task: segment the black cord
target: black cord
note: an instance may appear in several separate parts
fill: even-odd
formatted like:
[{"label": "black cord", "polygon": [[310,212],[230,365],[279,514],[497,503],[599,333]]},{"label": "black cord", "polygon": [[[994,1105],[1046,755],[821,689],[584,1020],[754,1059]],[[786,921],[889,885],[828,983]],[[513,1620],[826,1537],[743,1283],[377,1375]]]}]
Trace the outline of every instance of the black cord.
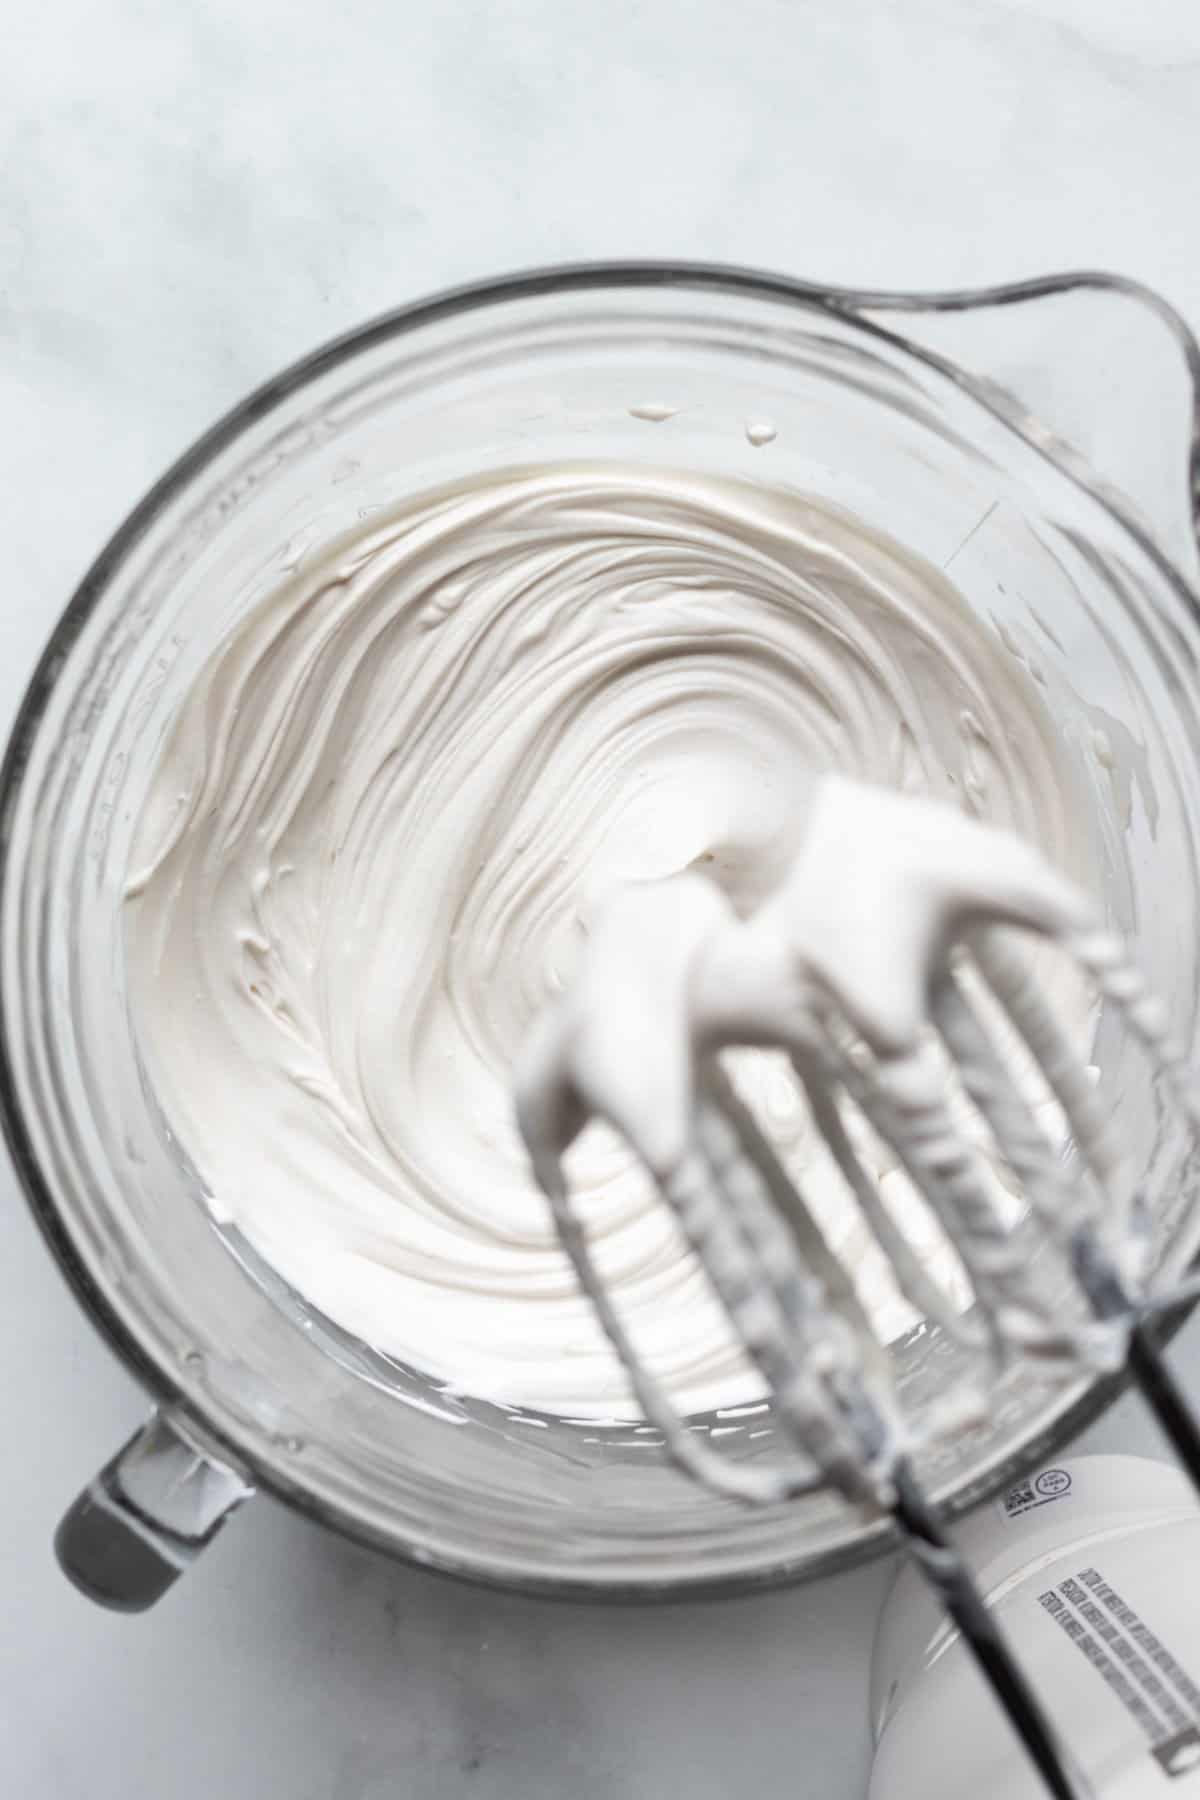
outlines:
[{"label": "black cord", "polygon": [[1144,1320],[1139,1320],[1130,1333],[1127,1360],[1129,1370],[1197,1490],[1200,1491],[1200,1426],[1168,1366],[1164,1350],[1156,1341],[1151,1326]]}]

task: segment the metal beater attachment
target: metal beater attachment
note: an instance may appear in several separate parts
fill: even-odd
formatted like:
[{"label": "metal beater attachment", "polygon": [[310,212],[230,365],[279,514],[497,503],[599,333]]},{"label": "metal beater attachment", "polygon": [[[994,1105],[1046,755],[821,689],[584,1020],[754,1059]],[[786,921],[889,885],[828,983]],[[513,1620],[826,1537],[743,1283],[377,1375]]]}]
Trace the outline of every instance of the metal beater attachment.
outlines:
[{"label": "metal beater attachment", "polygon": [[[914,1439],[852,1281],[720,1060],[723,1047],[752,1044],[785,1051],[838,1172],[913,1306],[975,1350],[984,1385],[1019,1356],[1068,1371],[1126,1364],[1200,1487],[1200,1433],[1148,1330],[1142,1288],[1146,1226],[1099,1090],[1036,983],[1017,926],[1056,939],[1144,1048],[1155,1074],[1194,1125],[1197,1115],[1185,1059],[1119,941],[1093,926],[1087,904],[1016,840],[926,802],[888,795],[898,826],[891,842],[872,845],[865,870],[817,817],[809,833],[823,857],[806,856],[752,917],[738,917],[712,883],[695,874],[623,891],[591,925],[575,979],[535,1030],[517,1073],[518,1120],[563,1245],[643,1408],[676,1465],[714,1492],[750,1504],[775,1504],[819,1486],[833,1486],[850,1504],[890,1516],[959,1628],[1053,1795],[1076,1800],[1087,1792],[913,1472]],[[690,1430],[637,1350],[595,1265],[562,1168],[564,1151],[594,1115],[628,1137],[703,1267],[748,1358],[766,1383],[788,1461],[736,1464]],[[907,1173],[956,1247],[976,1302],[965,1314],[934,1281],[888,1206],[845,1121],[856,1110]],[[1075,1141],[1071,1162],[1046,1135],[1011,1065],[1014,1030],[1037,1063]],[[1071,1272],[1078,1306],[1043,1300],[1030,1268],[1030,1232]],[[862,975],[887,985],[890,958],[921,956],[875,1007]],[[1026,1218],[984,1163],[980,1134],[1023,1197]],[[839,781],[835,798],[842,820],[857,791]],[[852,933],[874,932],[865,959]]]}]

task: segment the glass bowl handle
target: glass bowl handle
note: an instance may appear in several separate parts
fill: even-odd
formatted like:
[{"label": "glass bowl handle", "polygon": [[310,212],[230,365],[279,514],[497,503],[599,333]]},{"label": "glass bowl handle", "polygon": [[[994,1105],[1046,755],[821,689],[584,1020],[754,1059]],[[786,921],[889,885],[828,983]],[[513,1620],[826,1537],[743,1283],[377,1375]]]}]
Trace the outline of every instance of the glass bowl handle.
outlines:
[{"label": "glass bowl handle", "polygon": [[1053,462],[1094,491],[1129,523],[1146,533],[1191,587],[1200,582],[1200,347],[1188,324],[1166,299],[1137,282],[1097,271],[1054,275],[987,289],[924,294],[848,293],[830,297],[834,304],[903,343],[977,396]]},{"label": "glass bowl handle", "polygon": [[228,1517],[255,1490],[242,1471],[201,1445],[192,1426],[169,1412],[156,1412],[89,1484],[64,1515],[55,1537],[55,1552],[62,1571],[82,1593],[99,1604],[118,1611],[139,1612],[152,1607],[214,1537]]}]

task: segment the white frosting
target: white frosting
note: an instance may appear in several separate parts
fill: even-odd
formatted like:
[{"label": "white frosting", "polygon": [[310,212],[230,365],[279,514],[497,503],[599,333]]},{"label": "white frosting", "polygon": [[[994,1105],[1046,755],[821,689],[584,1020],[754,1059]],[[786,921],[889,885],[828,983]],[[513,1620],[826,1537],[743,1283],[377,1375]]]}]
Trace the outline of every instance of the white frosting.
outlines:
[{"label": "white frosting", "polygon": [[[521,1056],[523,1112],[536,1120],[524,1133],[535,1162],[561,1157],[579,1131],[549,1117],[572,1100],[617,1126],[655,1173],[665,1177],[688,1152],[695,1062],[730,1045],[779,1049],[802,1061],[835,1047],[825,1017],[833,1014],[881,1060],[915,1056],[936,1013],[935,984],[949,972],[949,954],[974,926],[1016,925],[1064,947],[1100,929],[1088,897],[1017,835],[973,820],[947,804],[828,774],[799,788],[793,815],[799,848],[778,882],[746,917],[740,917],[708,875],[714,865],[705,856],[686,877],[624,886],[600,909],[575,978]],[[555,1079],[567,1084],[556,1100]]]},{"label": "white frosting", "polygon": [[[745,918],[701,870],[619,888],[598,911],[571,982],[533,1029],[516,1070],[517,1115],[537,1179],[558,1212],[568,1249],[573,1235],[563,1156],[593,1117],[607,1121],[633,1146],[704,1258],[710,1276],[776,1350],[757,1349],[764,1363],[790,1367],[797,1353],[848,1373],[875,1365],[873,1324],[830,1285],[833,1310],[811,1301],[789,1325],[779,1304],[797,1265],[829,1286],[831,1270],[805,1212],[805,1184],[791,1191],[712,1058],[731,1046],[784,1051],[845,1182],[912,1301],[981,1348],[1017,1348],[1077,1369],[1082,1361],[1120,1348],[1112,1333],[1083,1330],[1040,1290],[1024,1236],[1011,1228],[1025,1198],[1073,1267],[1079,1230],[1092,1232],[1094,1245],[1127,1244],[1119,1157],[1071,1034],[1039,1023],[1055,1015],[1038,980],[1037,1060],[1004,1010],[954,954],[970,939],[987,975],[999,948],[1026,980],[1031,958],[996,930],[1015,926],[1092,968],[1127,967],[1119,942],[1104,935],[1088,897],[1016,834],[974,820],[948,804],[826,774],[796,795],[798,847],[789,869]],[[907,1242],[919,1195],[937,1214],[949,1239],[933,1261],[957,1252],[981,1309],[966,1322]],[[751,1240],[763,1205],[801,1225],[800,1262],[786,1232],[771,1232],[757,1274],[740,1232],[719,1215],[734,1210],[738,1193]],[[871,1171],[871,1127],[904,1165],[909,1192],[895,1212],[883,1205]],[[1061,1162],[1070,1118],[1084,1158],[1102,1176],[1096,1192]],[[1161,1029],[1135,975],[1135,990],[1152,1033]],[[584,1259],[580,1279],[604,1308]]]},{"label": "white frosting", "polygon": [[[251,610],[204,670],[182,708],[147,798],[129,888],[129,952],[135,1021],[151,1077],[218,1210],[320,1308],[363,1339],[472,1393],[574,1414],[628,1410],[627,1386],[570,1274],[511,1117],[510,1068],[532,1019],[568,977],[595,904],[621,882],[659,879],[699,863],[746,915],[790,867],[804,819],[796,798],[821,770],[942,796],[1022,833],[1067,875],[1087,878],[1090,844],[1053,726],[1028,675],[934,568],[848,517],[803,498],[679,472],[567,465],[512,473],[413,499],[312,556]],[[603,1272],[651,1363],[686,1407],[735,1403],[756,1391],[701,1276],[623,1145],[599,1129],[572,1151],[569,1172]],[[832,1237],[858,1270],[863,1297],[885,1337],[913,1318],[863,1235],[776,1059],[751,1053],[737,1074]]]}]

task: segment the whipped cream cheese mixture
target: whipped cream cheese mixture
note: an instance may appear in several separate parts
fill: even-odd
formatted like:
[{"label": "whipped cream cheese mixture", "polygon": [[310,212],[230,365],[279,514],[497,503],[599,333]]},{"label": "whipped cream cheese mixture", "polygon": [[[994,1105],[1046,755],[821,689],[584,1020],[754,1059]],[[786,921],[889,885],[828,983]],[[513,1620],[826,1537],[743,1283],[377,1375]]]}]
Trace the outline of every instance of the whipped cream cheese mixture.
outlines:
[{"label": "whipped cream cheese mixture", "polygon": [[[311,556],[253,608],[196,680],[175,724],[146,800],[126,896],[134,1017],[150,1076],[220,1218],[233,1222],[287,1280],[343,1328],[466,1393],[573,1415],[629,1415],[628,1385],[570,1273],[517,1133],[511,1095],[512,1065],[532,1020],[568,979],[594,909],[620,884],[700,867],[745,915],[779,882],[797,850],[798,798],[823,771],[941,797],[1030,838],[1064,874],[1087,882],[1092,867],[1086,825],[1054,726],[1029,675],[936,568],[847,515],[801,496],[689,473],[577,464],[503,473],[410,499]],[[597,1126],[571,1151],[567,1169],[599,1263],[643,1353],[685,1408],[733,1405],[758,1393],[699,1271],[626,1148]],[[774,1054],[736,1052],[736,1075],[857,1281],[878,1333],[887,1340],[913,1322]],[[922,1203],[877,1155],[886,1195],[931,1260],[945,1250]]]}]

